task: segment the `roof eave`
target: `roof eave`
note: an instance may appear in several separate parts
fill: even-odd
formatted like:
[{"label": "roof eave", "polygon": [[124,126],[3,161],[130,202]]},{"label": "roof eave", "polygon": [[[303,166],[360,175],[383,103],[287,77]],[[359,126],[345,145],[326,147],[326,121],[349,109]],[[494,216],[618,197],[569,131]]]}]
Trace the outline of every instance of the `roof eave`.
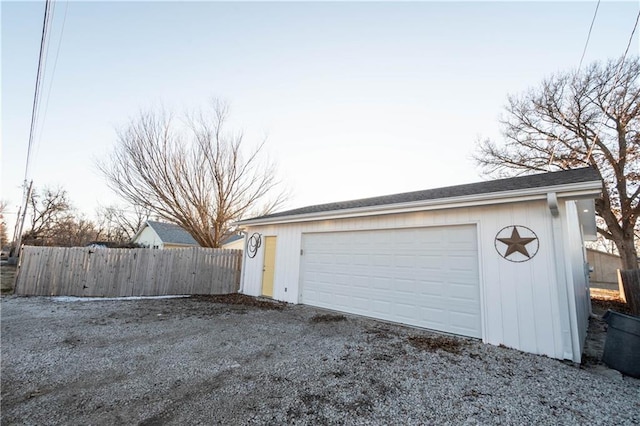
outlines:
[{"label": "roof eave", "polygon": [[388,204],[347,209],[318,212],[275,217],[250,219],[237,222],[236,225],[265,225],[302,222],[359,217],[440,209],[479,206],[546,199],[546,194],[553,192],[560,199],[577,199],[595,197],[601,195],[602,185],[600,180],[569,184],[550,186],[472,195],[428,200],[423,200],[405,203]]}]

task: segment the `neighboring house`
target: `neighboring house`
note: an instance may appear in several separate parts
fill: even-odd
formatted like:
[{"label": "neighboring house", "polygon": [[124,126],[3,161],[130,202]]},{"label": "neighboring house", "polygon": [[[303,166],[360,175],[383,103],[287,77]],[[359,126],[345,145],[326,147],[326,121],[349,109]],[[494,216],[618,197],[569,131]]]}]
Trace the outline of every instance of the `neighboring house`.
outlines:
[{"label": "neighboring house", "polygon": [[602,182],[594,169],[583,169],[541,174],[306,207],[238,222],[249,237],[243,263],[241,293],[257,296],[261,295],[292,303],[301,303],[480,339],[484,342],[560,359],[580,361],[590,314],[588,279],[583,239],[596,239],[594,199],[601,194]]},{"label": "neighboring house", "polygon": [[167,223],[148,220],[137,233],[132,240],[132,244],[138,244],[145,247],[157,249],[184,248],[193,247],[200,247],[197,242],[188,232],[178,225]]},{"label": "neighboring house", "polygon": [[245,245],[245,240],[243,234],[234,234],[229,237],[222,243],[221,248],[226,249],[232,249],[243,250]]}]

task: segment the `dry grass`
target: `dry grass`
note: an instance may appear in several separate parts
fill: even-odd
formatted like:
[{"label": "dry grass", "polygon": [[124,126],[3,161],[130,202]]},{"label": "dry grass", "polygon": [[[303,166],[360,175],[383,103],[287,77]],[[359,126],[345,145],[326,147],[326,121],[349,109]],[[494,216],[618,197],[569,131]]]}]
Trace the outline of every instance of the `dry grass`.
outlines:
[{"label": "dry grass", "polygon": [[2,294],[9,294],[13,292],[13,286],[14,284],[16,271],[17,269],[15,265],[2,265],[0,268],[0,290]]},{"label": "dry grass", "polygon": [[345,321],[346,319],[347,318],[343,315],[337,314],[318,314],[311,318],[310,321],[312,323],[323,323],[336,322]]},{"label": "dry grass", "polygon": [[419,336],[412,336],[407,339],[410,344],[416,348],[433,352],[439,349],[454,354],[459,354],[466,343],[456,338],[445,336],[437,336],[433,337]]},{"label": "dry grass", "polygon": [[262,299],[237,293],[221,295],[201,295],[193,296],[193,299],[218,303],[256,307],[261,309],[274,310],[283,310],[287,303]]},{"label": "dry grass", "polygon": [[628,304],[621,299],[619,291],[615,290],[599,289],[590,289],[592,308],[593,312],[599,315],[603,315],[609,309],[619,312],[629,314],[631,313]]}]

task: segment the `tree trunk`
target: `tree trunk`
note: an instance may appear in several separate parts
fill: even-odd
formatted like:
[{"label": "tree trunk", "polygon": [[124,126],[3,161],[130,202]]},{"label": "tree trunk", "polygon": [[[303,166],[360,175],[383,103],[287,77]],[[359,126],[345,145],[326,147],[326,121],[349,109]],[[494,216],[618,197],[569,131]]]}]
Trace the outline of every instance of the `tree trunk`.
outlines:
[{"label": "tree trunk", "polygon": [[635,269],[639,269],[638,262],[638,255],[634,244],[633,233],[631,237],[618,240],[615,241],[616,245],[621,257],[622,265],[622,269],[630,270]]}]

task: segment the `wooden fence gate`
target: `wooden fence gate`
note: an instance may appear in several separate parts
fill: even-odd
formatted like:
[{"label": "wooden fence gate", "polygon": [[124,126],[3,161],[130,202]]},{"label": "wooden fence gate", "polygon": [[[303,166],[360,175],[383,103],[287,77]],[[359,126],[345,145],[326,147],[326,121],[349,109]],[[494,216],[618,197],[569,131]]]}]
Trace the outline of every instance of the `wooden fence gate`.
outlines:
[{"label": "wooden fence gate", "polygon": [[239,287],[242,257],[242,250],[202,248],[168,249],[164,250],[150,249],[106,249],[84,248],[40,247],[25,246],[22,253],[15,284],[15,294],[23,295],[120,297],[127,296],[187,295],[200,294],[225,294],[238,292]]}]

